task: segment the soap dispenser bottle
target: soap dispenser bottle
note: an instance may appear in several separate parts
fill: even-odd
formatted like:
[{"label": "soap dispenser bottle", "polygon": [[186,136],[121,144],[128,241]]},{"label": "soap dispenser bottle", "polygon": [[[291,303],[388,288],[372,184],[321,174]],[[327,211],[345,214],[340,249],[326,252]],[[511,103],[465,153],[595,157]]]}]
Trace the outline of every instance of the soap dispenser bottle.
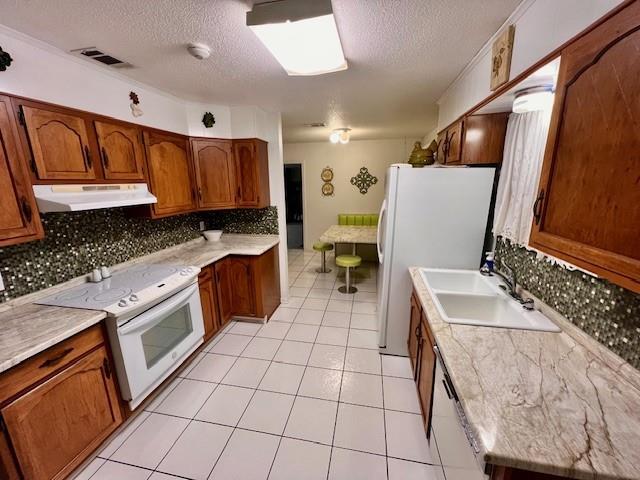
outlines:
[{"label": "soap dispenser bottle", "polygon": [[483,275],[487,275],[490,276],[494,270],[494,253],[490,251],[485,253],[485,262],[480,270],[480,271]]}]

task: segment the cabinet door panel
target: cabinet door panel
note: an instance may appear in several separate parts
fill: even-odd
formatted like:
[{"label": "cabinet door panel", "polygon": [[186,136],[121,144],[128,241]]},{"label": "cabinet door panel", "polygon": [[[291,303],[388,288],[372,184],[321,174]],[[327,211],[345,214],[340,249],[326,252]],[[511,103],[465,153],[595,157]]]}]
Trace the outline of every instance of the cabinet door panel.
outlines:
[{"label": "cabinet door panel", "polygon": [[199,277],[199,290],[205,328],[205,342],[216,334],[220,327],[217,299],[213,278],[211,271],[212,267],[205,267]]},{"label": "cabinet door panel", "polygon": [[42,180],[63,180],[96,179],[94,168],[92,154],[89,144],[85,120],[77,116],[26,106],[22,108],[38,178]]},{"label": "cabinet door panel", "polygon": [[447,131],[447,141],[446,164],[455,164],[460,163],[461,159],[462,139],[463,122],[461,121],[451,126]]},{"label": "cabinet door panel", "polygon": [[426,431],[429,432],[435,370],[435,363],[436,359],[425,323],[427,320],[423,320],[420,325],[421,331],[420,361],[420,365],[418,385],[418,390],[422,413]]},{"label": "cabinet door panel", "polygon": [[94,121],[105,178],[116,180],[144,180],[143,166],[144,162],[144,152],[139,129],[131,126]]},{"label": "cabinet door panel", "polygon": [[417,363],[418,355],[418,345],[420,334],[421,309],[415,297],[415,294],[412,294],[410,302],[410,325],[408,339],[408,347],[409,355],[414,374],[414,379],[417,379],[417,373],[418,367]]},{"label": "cabinet door panel", "polygon": [[221,208],[234,207],[236,203],[236,190],[235,167],[231,150],[231,141],[219,140],[192,140],[195,169],[198,187],[199,208]]},{"label": "cabinet door panel", "polygon": [[113,375],[108,364],[106,348],[101,347],[2,409],[2,414],[20,466],[26,479],[44,479],[63,478],[83,459],[85,455],[96,447],[121,423],[122,419]]},{"label": "cabinet door panel", "polygon": [[472,115],[465,117],[464,123],[463,144],[461,151],[462,157],[461,163],[466,164],[498,164],[502,162],[505,139],[508,117],[509,113],[499,113],[495,114]]},{"label": "cabinet door panel", "polygon": [[231,287],[232,310],[236,315],[254,316],[257,314],[256,309],[256,303],[254,275],[252,261],[251,259],[244,257],[231,257],[229,260],[229,275]]},{"label": "cabinet door panel", "polygon": [[258,162],[257,154],[255,145],[253,141],[235,141],[233,145],[237,176],[238,188],[238,206],[257,206],[259,199],[259,175],[257,162]]},{"label": "cabinet door panel", "polygon": [[215,263],[214,267],[216,291],[217,291],[218,307],[221,328],[229,321],[233,314],[233,310],[231,290],[231,282],[229,265],[230,259],[226,258]]},{"label": "cabinet door panel", "polygon": [[154,213],[158,216],[187,212],[195,209],[195,190],[192,184],[192,175],[186,138],[181,137],[145,132],[145,141],[147,152],[148,169],[151,186],[151,190],[159,201],[153,205]]},{"label": "cabinet door panel", "polygon": [[552,119],[539,190],[539,199],[531,237],[532,246],[573,262],[635,291],[640,291],[640,166],[640,138],[637,127],[640,123],[640,29],[640,2],[635,2],[563,51]]},{"label": "cabinet door panel", "polygon": [[0,206],[0,246],[21,242],[43,237],[43,232],[37,207],[30,184],[19,144],[17,128],[13,119],[9,100],[5,97],[0,97]]}]

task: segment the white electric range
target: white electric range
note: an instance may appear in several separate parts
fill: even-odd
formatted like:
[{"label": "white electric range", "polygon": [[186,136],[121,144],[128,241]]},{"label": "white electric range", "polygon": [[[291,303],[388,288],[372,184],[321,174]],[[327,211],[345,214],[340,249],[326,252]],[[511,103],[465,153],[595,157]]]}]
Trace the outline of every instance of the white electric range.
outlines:
[{"label": "white electric range", "polygon": [[106,322],[122,394],[133,410],[203,342],[204,326],[197,282],[199,267],[164,265],[139,265],[119,272],[99,283],[86,283],[63,291],[37,301],[38,304],[106,311],[108,317]]}]

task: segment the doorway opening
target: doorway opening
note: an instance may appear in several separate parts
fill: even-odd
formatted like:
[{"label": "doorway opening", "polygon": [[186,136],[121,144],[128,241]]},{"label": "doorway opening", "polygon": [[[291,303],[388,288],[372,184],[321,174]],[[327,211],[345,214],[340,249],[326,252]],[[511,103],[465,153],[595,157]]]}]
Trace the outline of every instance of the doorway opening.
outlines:
[{"label": "doorway opening", "polygon": [[285,164],[284,169],[285,199],[286,213],[287,237],[287,245],[289,249],[299,249],[303,248],[304,241],[303,236],[303,202],[302,179],[302,164]]}]

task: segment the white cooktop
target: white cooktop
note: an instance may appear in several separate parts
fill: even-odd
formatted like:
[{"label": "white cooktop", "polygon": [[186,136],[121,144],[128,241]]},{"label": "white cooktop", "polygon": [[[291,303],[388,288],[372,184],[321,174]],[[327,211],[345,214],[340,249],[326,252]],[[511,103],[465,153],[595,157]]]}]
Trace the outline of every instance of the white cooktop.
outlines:
[{"label": "white cooktop", "polygon": [[146,306],[151,306],[159,300],[193,281],[200,271],[199,267],[164,265],[155,264],[137,266],[113,274],[113,276],[98,283],[86,283],[57,293],[39,300],[34,303],[46,305],[106,311],[110,316],[117,317]]}]

